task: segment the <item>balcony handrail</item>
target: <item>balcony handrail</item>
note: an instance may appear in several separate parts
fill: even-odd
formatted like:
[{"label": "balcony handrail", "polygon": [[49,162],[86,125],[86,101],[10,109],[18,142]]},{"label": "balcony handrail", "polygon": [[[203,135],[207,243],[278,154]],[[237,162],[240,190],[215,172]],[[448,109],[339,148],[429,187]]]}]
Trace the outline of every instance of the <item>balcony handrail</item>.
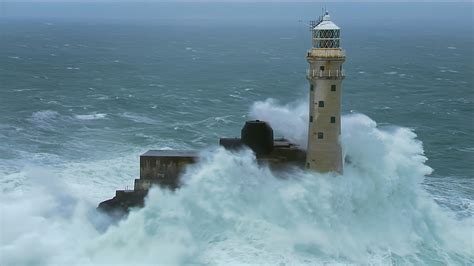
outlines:
[{"label": "balcony handrail", "polygon": [[332,58],[345,58],[345,51],[339,48],[331,48],[327,49],[323,48],[314,48],[314,47],[308,51],[307,52],[307,57],[311,57]]},{"label": "balcony handrail", "polygon": [[340,69],[332,70],[316,70],[312,69],[314,70],[307,70],[307,76],[311,77],[328,78],[333,78],[344,77],[344,70],[338,70]]}]

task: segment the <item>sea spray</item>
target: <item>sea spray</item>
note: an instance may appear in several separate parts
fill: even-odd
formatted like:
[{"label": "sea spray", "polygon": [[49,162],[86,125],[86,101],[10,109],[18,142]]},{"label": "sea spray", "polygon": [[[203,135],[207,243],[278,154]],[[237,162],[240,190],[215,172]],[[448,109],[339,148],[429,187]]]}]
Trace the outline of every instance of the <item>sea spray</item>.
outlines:
[{"label": "sea spray", "polygon": [[[150,192],[144,208],[131,212],[128,218],[102,232],[97,225],[97,220],[89,217],[99,215],[85,199],[78,198],[69,205],[71,212],[64,212],[61,193],[36,186],[32,192],[18,195],[2,195],[1,207],[3,219],[0,252],[2,265],[10,265],[123,264],[260,264],[374,263],[429,264],[468,264],[473,262],[472,238],[469,233],[473,225],[473,219],[456,220],[453,214],[439,207],[420,184],[431,171],[426,162],[421,143],[414,132],[405,128],[380,129],[373,120],[361,114],[343,116],[343,130],[341,139],[345,155],[351,162],[345,164],[344,175],[310,173],[297,169],[274,173],[264,165],[258,165],[251,151],[230,152],[218,147],[203,151],[200,163],[189,167],[183,176],[184,186],[175,192],[154,187]],[[269,118],[276,131],[285,130],[288,126],[279,126]],[[291,130],[302,131],[296,125]],[[269,105],[271,109],[285,108]]]},{"label": "sea spray", "polygon": [[276,177],[268,168],[257,164],[252,153],[248,150],[234,153],[221,148],[203,153],[202,162],[189,168],[183,177],[185,184],[176,194],[159,188],[151,191],[144,208],[131,214],[128,219],[102,236],[100,244],[92,250],[94,259],[103,259],[120,243],[122,250],[134,250],[143,243],[147,243],[146,250],[151,246],[161,247],[166,242],[168,247],[162,254],[157,247],[156,254],[141,253],[119,255],[120,261],[145,262],[145,255],[153,256],[153,260],[165,262],[186,263],[192,262],[217,264],[228,263],[305,263],[346,262],[403,263],[412,264],[436,262],[449,263],[469,262],[470,240],[463,232],[468,232],[471,221],[456,221],[433,202],[420,186],[423,177],[432,171],[426,165],[421,144],[411,130],[402,128],[389,131],[380,131],[371,119],[361,114],[344,117],[346,128],[353,134],[343,135],[347,155],[354,159],[346,166],[344,175],[318,174],[293,169]]},{"label": "sea spray", "polygon": [[250,109],[250,116],[254,118],[269,122],[276,131],[284,137],[306,149],[309,115],[308,116],[309,109],[307,100],[302,100],[283,105],[279,105],[277,101],[273,99],[266,99],[268,100],[255,102]]}]

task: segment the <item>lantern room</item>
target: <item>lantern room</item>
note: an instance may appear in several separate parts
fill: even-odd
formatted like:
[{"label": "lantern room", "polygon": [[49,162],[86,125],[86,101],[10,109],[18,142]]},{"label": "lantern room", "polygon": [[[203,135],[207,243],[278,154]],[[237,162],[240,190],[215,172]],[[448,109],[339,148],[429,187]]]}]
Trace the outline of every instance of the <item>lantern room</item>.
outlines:
[{"label": "lantern room", "polygon": [[340,48],[340,29],[337,25],[332,22],[328,12],[326,11],[324,15],[318,22],[312,31],[313,33],[313,48]]}]

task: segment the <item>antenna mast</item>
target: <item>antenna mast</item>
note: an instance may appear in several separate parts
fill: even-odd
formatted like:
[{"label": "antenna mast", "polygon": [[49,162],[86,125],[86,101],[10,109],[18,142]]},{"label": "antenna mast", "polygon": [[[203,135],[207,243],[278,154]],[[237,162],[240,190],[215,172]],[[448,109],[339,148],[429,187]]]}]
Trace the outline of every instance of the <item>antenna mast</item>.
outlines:
[{"label": "antenna mast", "polygon": [[311,31],[318,25],[323,21],[323,18],[326,13],[326,12],[322,7],[322,13],[318,18],[317,20],[311,20],[309,23],[310,30],[309,28],[310,32]]}]

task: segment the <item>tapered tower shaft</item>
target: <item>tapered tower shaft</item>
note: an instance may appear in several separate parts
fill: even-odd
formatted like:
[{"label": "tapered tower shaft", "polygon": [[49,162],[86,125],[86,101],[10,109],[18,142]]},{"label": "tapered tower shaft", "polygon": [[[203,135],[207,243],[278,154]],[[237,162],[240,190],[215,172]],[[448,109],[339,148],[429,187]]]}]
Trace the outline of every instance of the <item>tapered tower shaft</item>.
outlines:
[{"label": "tapered tower shaft", "polygon": [[341,126],[341,104],[342,82],[344,76],[342,65],[345,60],[345,53],[340,47],[340,28],[332,22],[327,12],[316,24],[312,30],[313,42],[313,46],[307,54],[307,60],[309,64],[309,69],[307,75],[310,87],[308,144],[307,148],[306,165],[308,169],[320,172],[335,172],[342,173],[343,169],[343,165],[342,150],[340,142]]}]

